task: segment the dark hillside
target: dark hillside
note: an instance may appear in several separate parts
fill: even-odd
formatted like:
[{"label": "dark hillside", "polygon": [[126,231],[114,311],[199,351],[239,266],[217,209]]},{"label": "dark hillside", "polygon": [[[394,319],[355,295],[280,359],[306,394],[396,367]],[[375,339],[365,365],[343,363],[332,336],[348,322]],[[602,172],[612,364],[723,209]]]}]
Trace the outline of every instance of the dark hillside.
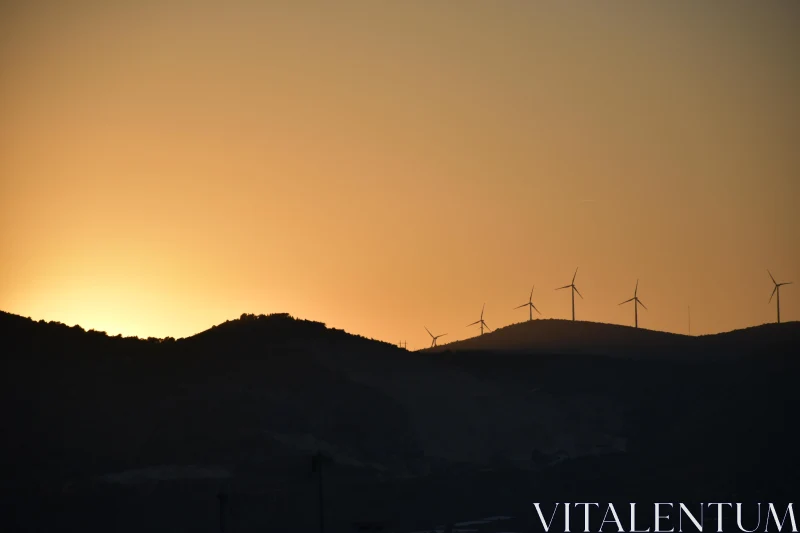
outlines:
[{"label": "dark hillside", "polygon": [[[391,520],[410,531],[474,513],[524,515],[532,501],[616,498],[631,502],[666,494],[678,500],[739,501],[733,494],[768,497],[772,502],[790,494],[800,471],[789,433],[797,406],[797,323],[770,325],[708,337],[686,337],[617,326],[551,321],[513,326],[464,342],[468,349],[455,352],[456,342],[437,352],[412,352],[285,315],[243,316],[184,340],[118,338],[2,313],[0,317],[0,386],[4,436],[0,458],[3,530],[162,531],[214,531],[217,492],[223,487],[237,504],[236,531],[313,531],[316,527],[314,478],[310,474],[310,456],[320,450],[332,459],[328,472],[331,531],[347,531],[352,520]],[[515,349],[472,349],[477,341],[487,348],[495,343]],[[537,339],[536,348],[525,348],[518,338]],[[662,357],[618,357],[656,353]]]},{"label": "dark hillside", "polygon": [[423,351],[431,353],[480,351],[497,353],[512,352],[535,354],[581,354],[635,357],[640,356],[666,356],[673,359],[685,356],[713,357],[717,354],[738,354],[767,349],[797,342],[800,337],[800,322],[769,324],[714,335],[690,336],[611,324],[553,319],[543,319],[518,323],[467,339],[437,346]]}]

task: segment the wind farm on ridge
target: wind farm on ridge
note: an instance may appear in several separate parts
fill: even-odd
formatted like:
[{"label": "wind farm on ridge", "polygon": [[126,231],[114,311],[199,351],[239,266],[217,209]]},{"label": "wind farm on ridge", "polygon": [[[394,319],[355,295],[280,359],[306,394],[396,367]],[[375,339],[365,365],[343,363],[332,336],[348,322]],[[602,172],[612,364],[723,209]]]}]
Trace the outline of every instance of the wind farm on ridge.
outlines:
[{"label": "wind farm on ridge", "polygon": [[[777,282],[771,272],[767,270],[769,276],[774,286],[768,302],[770,304],[774,298],[776,300],[777,324],[781,324],[780,305],[780,287],[792,284],[792,281],[782,282]],[[638,309],[640,305],[645,310],[649,310],[638,296],[639,278],[635,282],[634,296],[618,304],[620,306],[632,302],[634,306],[634,314],[633,329],[639,329]],[[575,303],[575,294],[584,299],[575,283],[579,267],[576,269],[570,284],[555,288],[554,290],[570,289],[571,297],[571,321],[576,322]],[[543,317],[543,315],[533,302],[534,285],[531,290],[528,301],[513,308],[513,310],[528,308],[529,312],[528,322],[533,320],[533,310]],[[479,336],[491,331],[484,319],[486,304],[484,303],[481,310],[480,318],[465,327],[471,327],[477,325],[481,326]],[[432,340],[430,348],[438,346],[437,340],[447,333],[434,336],[426,326],[425,328]],[[689,318],[689,329],[686,334],[691,335],[691,318]]]}]

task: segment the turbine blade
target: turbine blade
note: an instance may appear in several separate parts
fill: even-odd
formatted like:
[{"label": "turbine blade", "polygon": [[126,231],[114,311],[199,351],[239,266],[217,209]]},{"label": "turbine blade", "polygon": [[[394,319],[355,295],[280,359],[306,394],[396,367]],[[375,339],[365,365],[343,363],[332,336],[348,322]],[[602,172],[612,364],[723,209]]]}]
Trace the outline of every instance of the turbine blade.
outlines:
[{"label": "turbine blade", "polygon": [[530,294],[529,301],[532,301],[532,296],[533,290],[535,286],[534,287],[533,286]]},{"label": "turbine blade", "polygon": [[484,302],[481,313],[481,319],[483,316],[484,311],[485,309],[485,304]]},{"label": "turbine blade", "polygon": [[573,277],[572,283],[574,284],[575,279],[577,274],[578,269],[576,266],[576,270]]},{"label": "turbine blade", "polygon": [[431,337],[433,337],[432,333],[428,330],[428,328],[424,326],[424,327]]},{"label": "turbine blade", "polygon": [[448,334],[446,333],[444,334],[439,335],[439,337],[445,336]]},{"label": "turbine blade", "polygon": [[647,308],[637,297],[637,300],[636,300],[638,304],[642,306],[646,311],[647,309]]},{"label": "turbine blade", "polygon": [[786,282],[779,284],[780,285],[788,285],[794,283],[792,282]]},{"label": "turbine blade", "polygon": [[774,284],[778,284],[777,283],[769,270],[768,269],[768,273],[770,277]]},{"label": "turbine blade", "polygon": [[554,289],[556,290],[560,290],[572,287],[572,285],[568,285],[566,286],[561,287]]},{"label": "turbine blade", "polygon": [[541,315],[540,311],[534,306],[536,305],[531,304],[531,307],[535,310]]},{"label": "turbine blade", "polygon": [[469,326],[475,325],[480,323],[480,321],[477,321],[467,325],[466,327],[471,327]]},{"label": "turbine blade", "polygon": [[572,286],[574,291],[582,298],[580,299],[583,299],[582,295],[581,295],[576,286],[572,285],[574,286]]},{"label": "turbine blade", "polygon": [[617,305],[622,305],[629,302],[634,300],[636,298],[632,298],[627,300],[623,302]]},{"label": "turbine blade", "polygon": [[513,310],[528,306],[529,304],[530,303],[526,303],[524,304],[523,304],[512,309],[515,309]]},{"label": "turbine blade", "polygon": [[491,327],[490,329],[489,327],[484,321],[483,324],[486,329],[491,331]]},{"label": "turbine blade", "polygon": [[776,285],[775,288],[774,288],[769,301],[771,304],[771,301],[779,287],[776,283]]},{"label": "turbine blade", "polygon": [[638,289],[638,282],[639,280],[637,279],[635,290],[635,296],[637,295]]}]

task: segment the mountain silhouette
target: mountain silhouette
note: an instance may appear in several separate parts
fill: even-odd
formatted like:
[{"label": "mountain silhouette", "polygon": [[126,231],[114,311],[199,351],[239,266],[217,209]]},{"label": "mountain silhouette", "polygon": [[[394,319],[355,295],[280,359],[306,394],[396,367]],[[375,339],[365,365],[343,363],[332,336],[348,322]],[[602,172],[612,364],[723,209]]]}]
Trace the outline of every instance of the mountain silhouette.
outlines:
[{"label": "mountain silhouette", "polygon": [[[329,528],[345,531],[355,522],[383,522],[419,530],[419,525],[455,521],[465,509],[488,516],[529,510],[530,501],[628,501],[672,497],[663,501],[742,501],[745,496],[778,502],[792,494],[800,470],[788,431],[791,414],[797,412],[797,323],[778,324],[698,338],[607,325],[553,320],[515,325],[472,339],[416,353],[288,315],[244,315],[185,339],[128,338],[0,313],[0,385],[4,435],[0,451],[3,530],[160,531],[212,530],[223,489],[236,530],[316,531],[316,487],[311,458],[320,451],[331,460],[325,468]],[[618,357],[645,353],[674,354],[670,357]]]},{"label": "mountain silhouette", "polygon": [[540,319],[510,325],[483,335],[449,343],[445,343],[424,350],[431,353],[449,351],[484,351],[507,352],[616,355],[639,356],[658,355],[676,358],[695,356],[731,355],[756,350],[762,350],[796,342],[800,336],[800,322],[790,322],[782,324],[771,323],[739,330],[710,335],[690,336],[627,326],[592,322],[555,319]]}]

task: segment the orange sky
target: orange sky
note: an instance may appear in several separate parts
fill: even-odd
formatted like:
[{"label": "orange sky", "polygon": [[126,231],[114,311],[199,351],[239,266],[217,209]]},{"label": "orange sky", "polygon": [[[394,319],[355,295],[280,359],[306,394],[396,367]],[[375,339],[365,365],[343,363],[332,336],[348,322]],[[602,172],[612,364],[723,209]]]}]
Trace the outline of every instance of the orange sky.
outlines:
[{"label": "orange sky", "polygon": [[570,312],[569,293],[552,289],[568,283],[579,265],[577,319],[632,325],[633,307],[616,305],[630,296],[639,277],[642,327],[686,333],[688,305],[692,307],[692,333],[717,332],[772,321],[776,314],[767,267],[780,279],[797,283],[782,290],[782,319],[800,320],[800,215],[795,203],[800,196],[800,3],[572,2],[159,2],[0,2],[0,310],[139,337],[187,336],[244,313],[288,312],[363,335],[419,348],[430,343],[423,324],[449,341],[471,336],[484,300],[488,326],[497,327],[528,318],[521,305],[535,283],[534,302],[546,317],[567,318]]}]

